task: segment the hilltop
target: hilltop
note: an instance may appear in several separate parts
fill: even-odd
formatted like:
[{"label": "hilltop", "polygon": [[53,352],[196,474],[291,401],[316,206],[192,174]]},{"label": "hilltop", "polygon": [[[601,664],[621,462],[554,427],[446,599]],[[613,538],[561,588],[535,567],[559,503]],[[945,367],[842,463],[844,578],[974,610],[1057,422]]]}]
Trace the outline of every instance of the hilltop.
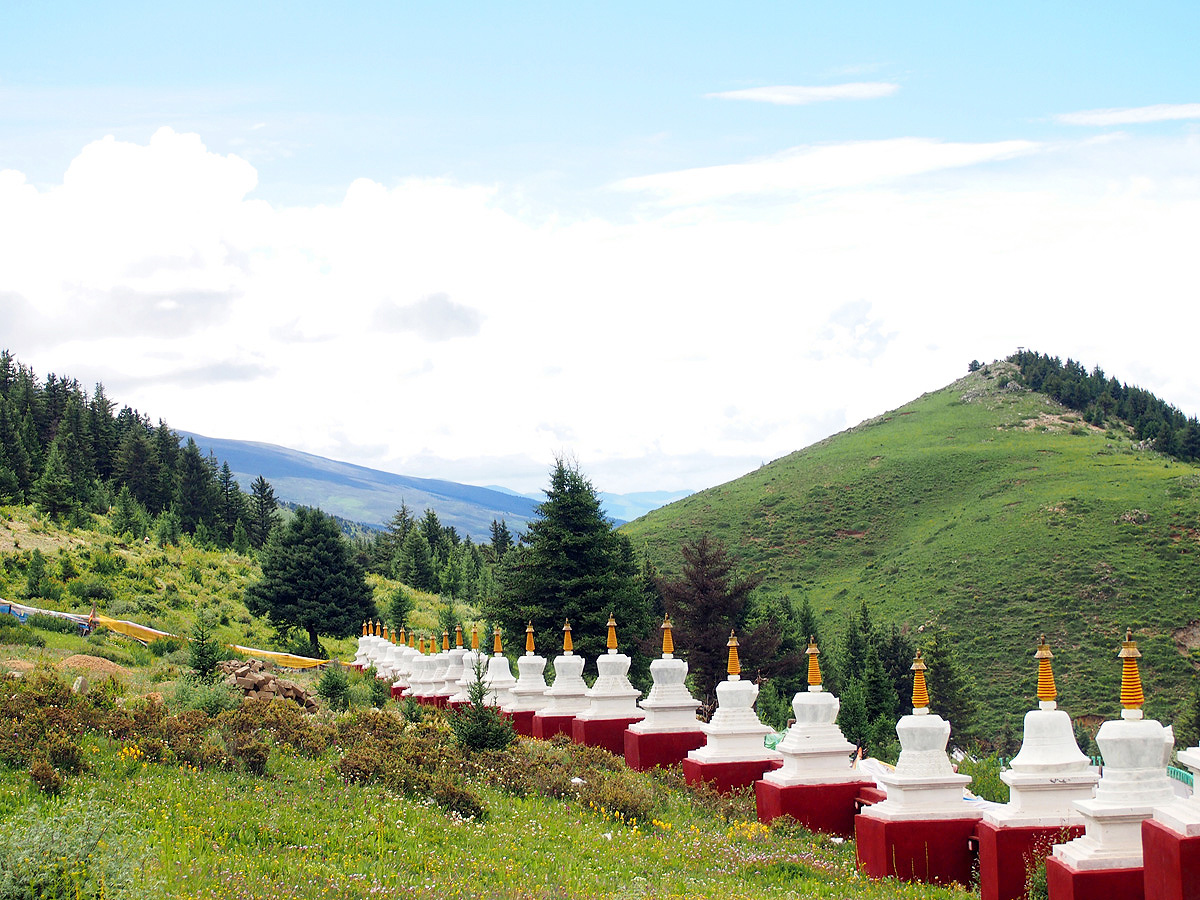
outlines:
[{"label": "hilltop", "polygon": [[1061,704],[1075,716],[1112,717],[1120,679],[1114,655],[1127,626],[1133,628],[1141,648],[1148,714],[1172,720],[1200,663],[1196,587],[1200,573],[1200,470],[1148,450],[1117,422],[1099,428],[1048,397],[1019,386],[1017,366],[1001,361],[894,410],[770,463],[734,481],[693,494],[622,528],[668,575],[678,572],[680,545],[706,532],[723,541],[749,570],[763,574],[765,590],[785,594],[795,605],[808,598],[826,635],[842,636],[847,615],[865,600],[877,622],[901,624],[913,634],[943,628],[976,676],[983,727],[997,727],[1030,707],[1036,679],[1030,657],[1042,631],[1054,648]]}]

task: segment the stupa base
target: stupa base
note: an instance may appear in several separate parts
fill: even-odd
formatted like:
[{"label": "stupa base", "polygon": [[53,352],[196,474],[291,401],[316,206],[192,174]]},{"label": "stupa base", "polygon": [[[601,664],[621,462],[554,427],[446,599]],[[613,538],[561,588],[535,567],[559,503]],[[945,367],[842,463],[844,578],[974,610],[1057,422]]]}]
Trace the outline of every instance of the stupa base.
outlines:
[{"label": "stupa base", "polygon": [[1146,896],[1158,900],[1200,900],[1200,835],[1190,836],[1181,833],[1161,822],[1152,819],[1142,822],[1142,840],[1144,867],[1144,889]]},{"label": "stupa base", "polygon": [[861,788],[874,783],[854,781],[840,783],[782,786],[767,780],[757,780],[755,786],[758,821],[766,823],[779,816],[788,815],[794,818],[810,831],[853,837],[857,802]]},{"label": "stupa base", "polygon": [[458,701],[448,700],[446,708],[450,711],[453,712],[460,710],[471,705],[470,700],[464,700]]},{"label": "stupa base", "polygon": [[624,757],[629,768],[644,772],[657,766],[670,766],[680,764],[690,751],[697,749],[706,743],[706,735],[701,731],[655,732],[637,732],[627,728],[624,734]]},{"label": "stupa base", "polygon": [[768,771],[778,768],[783,764],[780,758],[763,758],[754,760],[701,762],[692,758],[685,758],[682,763],[686,784],[693,785],[706,782],[719,793],[728,793],[736,789],[752,785]]},{"label": "stupa base", "polygon": [[624,756],[624,734],[627,727],[644,717],[643,716],[608,719],[587,719],[576,717],[571,726],[571,737],[574,742],[588,746],[600,747],[618,756]]},{"label": "stupa base", "polygon": [[527,736],[533,736],[533,721],[537,711],[535,710],[519,710],[517,711],[501,711],[502,717],[511,721],[514,730],[518,735]]},{"label": "stupa base", "polygon": [[396,699],[400,699],[404,690],[407,688],[403,687],[392,686],[390,690],[390,694],[391,698]]},{"label": "stupa base", "polygon": [[943,884],[955,882],[964,885],[970,884],[975,855],[969,844],[979,820],[975,818],[888,820],[859,813],[855,820],[856,851],[859,869],[872,878],[895,877],[904,881]]},{"label": "stupa base", "polygon": [[1026,896],[1026,881],[1028,873],[1038,860],[1049,856],[1052,846],[1080,836],[1085,832],[1082,825],[1013,827],[999,826],[985,820],[979,823],[976,832],[979,842],[979,881],[981,900],[1018,900]]},{"label": "stupa base", "polygon": [[532,722],[532,737],[546,741],[559,734],[565,734],[569,739],[572,735],[572,724],[576,718],[575,714],[546,715],[539,712],[534,715]]},{"label": "stupa base", "polygon": [[[1050,900],[1145,900],[1143,867],[1100,868],[1094,869],[1077,869],[1051,855],[1046,861],[1047,888]],[[1159,895],[1152,895],[1153,900],[1159,900]]]}]

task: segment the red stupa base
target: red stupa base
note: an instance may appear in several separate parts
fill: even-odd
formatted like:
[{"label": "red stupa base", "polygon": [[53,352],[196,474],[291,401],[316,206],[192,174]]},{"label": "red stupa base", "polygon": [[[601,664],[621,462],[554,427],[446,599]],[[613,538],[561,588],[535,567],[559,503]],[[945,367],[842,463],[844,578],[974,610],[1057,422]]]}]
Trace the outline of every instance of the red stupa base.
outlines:
[{"label": "red stupa base", "polygon": [[547,740],[559,734],[563,734],[570,738],[572,737],[572,724],[576,718],[573,714],[555,715],[544,715],[540,712],[535,714],[532,723],[532,736],[538,739]]},{"label": "red stupa base", "polygon": [[866,785],[873,786],[873,782],[854,782],[827,784],[780,786],[765,780],[757,780],[755,786],[758,821],[766,823],[779,816],[790,815],[811,831],[850,837],[854,836],[854,822],[860,790]]},{"label": "red stupa base", "polygon": [[[1052,856],[1046,859],[1047,888],[1050,900],[1145,900],[1142,867],[1083,870],[1076,869]],[[1150,895],[1152,900],[1159,900],[1158,895]]]},{"label": "red stupa base", "polygon": [[391,698],[396,699],[400,699],[402,692],[405,688],[401,687],[392,686],[390,690]]},{"label": "red stupa base", "polygon": [[697,749],[705,744],[706,736],[702,731],[656,732],[639,733],[628,729],[624,733],[624,753],[626,764],[631,768],[643,772],[658,766],[666,767],[680,764],[691,750]]},{"label": "red stupa base", "polygon": [[945,884],[955,882],[965,885],[970,883],[974,859],[974,854],[969,844],[979,820],[977,818],[891,821],[860,814],[855,819],[856,852],[860,870],[872,878],[895,877],[906,881]]},{"label": "red stupa base", "polygon": [[686,783],[690,785],[706,782],[718,792],[723,793],[752,785],[768,771],[778,768],[782,765],[782,761],[777,759],[765,759],[746,761],[724,762],[702,762],[686,757],[682,762],[683,771]]},{"label": "red stupa base", "polygon": [[502,717],[512,722],[513,728],[518,735],[529,736],[533,736],[533,720],[537,710],[522,710],[510,712],[501,711]]},{"label": "red stupa base", "polygon": [[1142,822],[1142,838],[1144,869],[1144,886],[1145,896],[1154,900],[1200,900],[1200,836],[1187,836],[1154,819],[1149,819]]},{"label": "red stupa base", "polygon": [[470,700],[456,701],[449,701],[448,699],[446,708],[452,712],[457,711],[463,708],[471,705]]},{"label": "red stupa base", "polygon": [[619,756],[624,755],[624,732],[629,725],[641,720],[642,716],[624,718],[608,719],[586,719],[574,718],[571,729],[572,740],[576,743],[603,748]]},{"label": "red stupa base", "polygon": [[443,709],[447,708],[449,697],[448,695],[439,695],[425,698],[423,702],[430,706]]},{"label": "red stupa base", "polygon": [[1084,830],[1082,826],[1038,827],[1001,827],[985,821],[979,821],[976,832],[979,842],[979,881],[981,900],[1023,900],[1026,895],[1027,874],[1038,859],[1043,859],[1049,855],[1053,845],[1082,836]]}]

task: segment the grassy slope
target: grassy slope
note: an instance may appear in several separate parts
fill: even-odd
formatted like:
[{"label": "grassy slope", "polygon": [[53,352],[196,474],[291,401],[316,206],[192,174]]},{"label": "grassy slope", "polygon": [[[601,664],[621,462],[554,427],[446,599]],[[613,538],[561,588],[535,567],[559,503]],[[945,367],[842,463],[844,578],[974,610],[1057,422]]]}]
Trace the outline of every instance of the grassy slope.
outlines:
[{"label": "grassy slope", "polygon": [[[1040,631],[1053,645],[1061,704],[1073,714],[1114,715],[1121,671],[1114,657],[1126,626],[1138,633],[1149,713],[1170,720],[1194,677],[1196,659],[1174,635],[1200,617],[1195,595],[1200,569],[1197,529],[1200,485],[1198,470],[1133,448],[1125,434],[1092,428],[1039,393],[1004,391],[1007,375],[995,366],[737,479],[677,502],[624,527],[636,546],[646,548],[668,574],[678,569],[678,545],[708,531],[732,548],[748,568],[766,575],[765,588],[784,592],[797,602],[807,595],[828,634],[841,634],[845,615],[865,598],[877,621],[946,627],[979,682],[984,725],[995,727],[1005,712],[1014,715],[1031,707],[1037,674],[1030,657]],[[1122,515],[1136,509],[1150,514],[1144,525],[1121,521]]]}]

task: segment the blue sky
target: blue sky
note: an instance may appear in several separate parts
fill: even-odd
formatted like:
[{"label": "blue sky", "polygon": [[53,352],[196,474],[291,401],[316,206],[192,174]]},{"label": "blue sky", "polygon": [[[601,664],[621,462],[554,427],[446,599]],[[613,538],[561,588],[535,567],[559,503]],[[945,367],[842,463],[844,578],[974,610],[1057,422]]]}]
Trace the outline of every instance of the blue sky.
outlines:
[{"label": "blue sky", "polygon": [[[1194,256],[1200,190],[1200,12],[1193,4],[921,4],[446,4],[18,3],[7,8],[0,39],[0,309],[3,343],[34,367],[104,381],[113,395],[189,431],[276,443],[409,474],[538,489],[556,453],[572,453],[603,490],[696,489],[720,482],[959,377],[969,359],[1001,357],[1022,345],[1081,359],[1157,392],[1190,414],[1200,411],[1200,382],[1188,362],[1197,319]],[[379,397],[395,398],[395,416],[378,415]]]}]

